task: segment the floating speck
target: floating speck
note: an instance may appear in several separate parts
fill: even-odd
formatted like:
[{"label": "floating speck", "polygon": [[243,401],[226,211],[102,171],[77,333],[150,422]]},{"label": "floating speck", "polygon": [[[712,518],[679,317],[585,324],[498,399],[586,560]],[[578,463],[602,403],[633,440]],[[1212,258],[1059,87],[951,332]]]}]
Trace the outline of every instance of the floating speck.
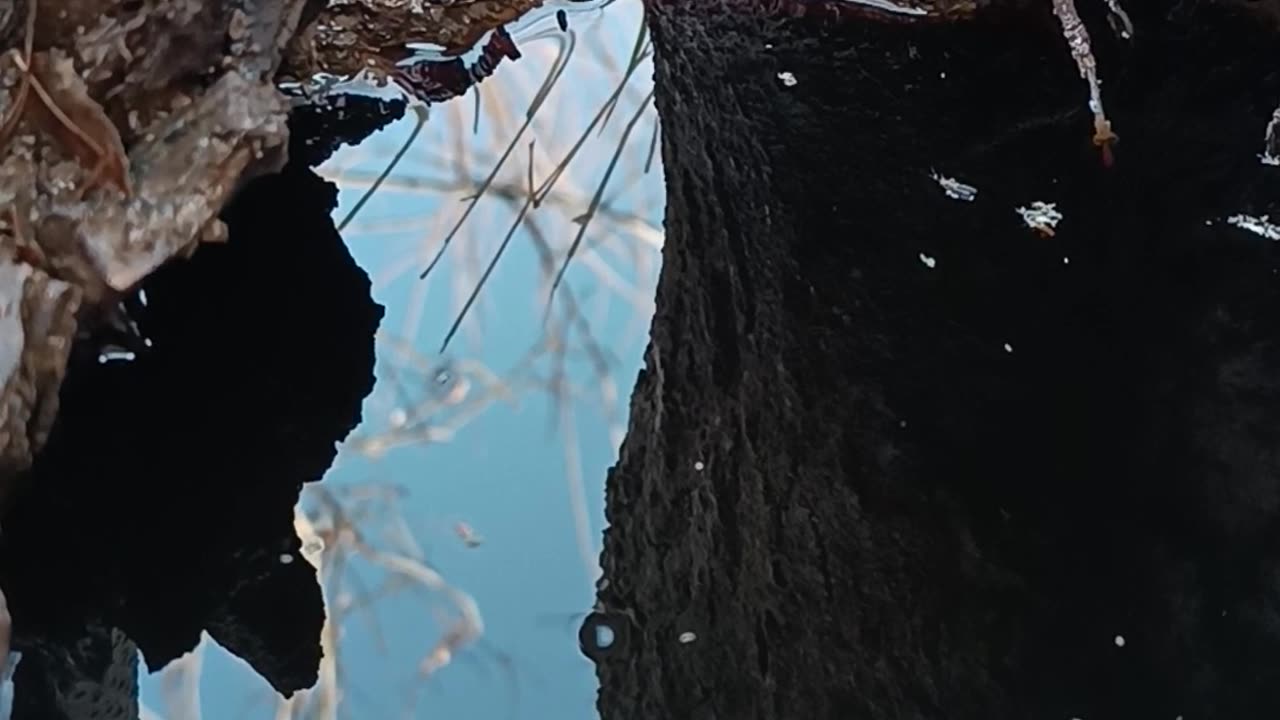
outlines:
[{"label": "floating speck", "polygon": [[798,82],[794,74],[788,71],[782,71],[777,74],[778,79],[787,87],[794,87]]},{"label": "floating speck", "polygon": [[693,642],[697,639],[696,634],[692,632],[687,631],[680,634],[679,638],[679,642],[683,644],[688,644]]},{"label": "floating speck", "polygon": [[927,267],[931,269],[935,268],[937,263],[936,259],[923,253],[920,253],[919,256],[920,261]]},{"label": "floating speck", "polygon": [[105,364],[116,361],[130,362],[136,359],[135,353],[126,350],[112,349],[101,352],[98,357],[99,364]]},{"label": "floating speck", "polygon": [[1121,635],[1116,635],[1114,639],[1115,646],[1122,648],[1125,646],[1126,642],[1125,638]]},{"label": "floating speck", "polygon": [[1227,218],[1228,223],[1249,231],[1272,241],[1280,241],[1280,226],[1270,222],[1268,215],[1257,217],[1242,214],[1238,214]]},{"label": "floating speck", "polygon": [[1063,264],[1066,265],[1070,263],[1069,257],[1064,256],[1063,259]]},{"label": "floating speck", "polygon": [[976,197],[978,191],[975,187],[961,182],[953,178],[943,176],[935,171],[930,173],[930,177],[940,185],[949,198],[966,202],[972,202]]},{"label": "floating speck", "polygon": [[702,461],[696,461],[694,464],[694,469],[700,472],[704,470],[705,466]]},{"label": "floating speck", "polygon": [[1007,343],[1003,344],[1003,349],[1004,349],[1006,353],[1010,353],[1010,355],[1013,351],[1013,348],[1011,344]]}]

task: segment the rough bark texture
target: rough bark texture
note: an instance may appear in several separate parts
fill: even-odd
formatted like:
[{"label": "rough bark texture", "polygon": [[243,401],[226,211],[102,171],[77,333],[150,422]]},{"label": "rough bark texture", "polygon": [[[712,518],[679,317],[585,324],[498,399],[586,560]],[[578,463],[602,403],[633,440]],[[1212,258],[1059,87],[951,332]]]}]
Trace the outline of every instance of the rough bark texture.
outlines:
[{"label": "rough bark texture", "polygon": [[[47,434],[57,406],[57,393],[73,332],[97,325],[147,275],[173,256],[189,252],[199,240],[225,240],[225,228],[214,218],[242,181],[283,164],[287,105],[272,83],[285,41],[295,33],[301,0],[269,0],[257,3],[168,0],[128,3],[99,0],[28,0],[12,4],[1,33],[0,144],[0,273],[32,276],[32,283],[67,290],[40,303],[37,310],[50,321],[0,327],[0,341],[23,352],[22,363],[0,369],[0,401],[7,410],[0,419],[0,497],[13,473],[27,469]],[[0,288],[6,301],[15,304],[21,287],[10,281]],[[23,59],[29,19],[33,54]],[[29,92],[25,89],[26,67],[31,68]]]},{"label": "rough bark texture", "polygon": [[[609,484],[600,615],[620,641],[598,659],[602,718],[626,718],[1265,718],[1280,707],[1280,246],[1224,221],[1237,213],[1280,215],[1280,172],[1258,162],[1265,127],[1280,94],[1275,27],[1227,2],[1127,2],[1138,34],[1125,44],[1106,27],[1104,2],[1077,1],[1094,38],[1109,114],[1121,139],[1109,169],[1091,142],[1087,95],[1047,1],[988,8],[968,22],[923,24],[779,19],[733,1],[694,3],[654,1],[649,4],[668,190],[667,237],[651,343],[633,400],[631,427]],[[1065,217],[1051,238],[1033,232],[1014,210],[1038,200],[1055,203]],[[935,169],[979,188],[974,203],[952,201],[929,175]]]}]

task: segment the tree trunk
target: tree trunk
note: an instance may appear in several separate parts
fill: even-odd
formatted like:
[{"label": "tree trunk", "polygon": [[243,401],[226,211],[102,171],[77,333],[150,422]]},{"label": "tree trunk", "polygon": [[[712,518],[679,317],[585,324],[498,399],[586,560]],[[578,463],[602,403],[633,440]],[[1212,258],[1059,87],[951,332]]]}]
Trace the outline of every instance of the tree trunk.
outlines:
[{"label": "tree trunk", "polygon": [[[1266,125],[1280,96],[1273,3],[1131,2],[1132,40],[1111,30],[1104,0],[1076,0],[1092,37],[1110,120],[1120,138],[1109,163],[1092,141],[1088,93],[1049,0],[996,4],[957,22],[855,14],[833,3],[652,0],[649,4],[668,196],[666,247],[651,342],[634,394],[630,430],[609,483],[599,622],[615,631],[609,652],[593,647],[602,683],[599,705],[604,720],[672,718],[1263,718],[1280,710],[1280,246],[1241,225],[1280,235],[1262,216],[1280,213],[1280,169],[1259,162]],[[1016,210],[1053,202],[1063,219],[1034,228]],[[950,198],[934,173],[977,187],[972,202]]]}]

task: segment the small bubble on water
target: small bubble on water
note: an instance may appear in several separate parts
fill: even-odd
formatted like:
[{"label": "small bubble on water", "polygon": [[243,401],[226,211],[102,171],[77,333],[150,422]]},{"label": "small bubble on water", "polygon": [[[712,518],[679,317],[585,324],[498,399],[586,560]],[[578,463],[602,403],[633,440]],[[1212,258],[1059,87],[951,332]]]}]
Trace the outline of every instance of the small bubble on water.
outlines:
[{"label": "small bubble on water", "polygon": [[1125,638],[1121,635],[1115,635],[1114,642],[1116,646],[1121,648],[1125,646],[1126,642]]},{"label": "small bubble on water", "polygon": [[290,564],[294,562],[294,557],[290,554],[285,553],[279,556],[279,563],[286,565]]},{"label": "small bubble on water", "polygon": [[696,461],[694,464],[694,469],[699,472],[705,469],[705,464],[701,461]]}]

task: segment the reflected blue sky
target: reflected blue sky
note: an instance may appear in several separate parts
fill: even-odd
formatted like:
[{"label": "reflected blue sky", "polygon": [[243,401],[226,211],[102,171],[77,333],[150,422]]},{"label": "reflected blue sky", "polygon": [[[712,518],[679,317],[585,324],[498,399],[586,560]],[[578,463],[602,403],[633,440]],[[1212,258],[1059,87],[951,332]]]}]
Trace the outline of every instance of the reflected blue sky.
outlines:
[{"label": "reflected blue sky", "polygon": [[[345,694],[340,718],[403,718],[410,688],[416,687],[417,717],[578,720],[596,717],[594,667],[576,650],[578,615],[589,609],[603,522],[603,484],[624,425],[626,408],[645,345],[661,240],[662,183],[657,158],[645,174],[656,118],[650,107],[629,141],[603,200],[610,212],[591,221],[582,261],[575,261],[565,283],[581,316],[566,345],[565,384],[574,390],[564,413],[547,390],[556,376],[555,345],[527,368],[512,372],[532,350],[547,343],[545,262],[527,228],[518,232],[448,353],[435,353],[476,277],[514,219],[518,204],[495,196],[481,201],[437,270],[424,283],[416,275],[460,212],[468,190],[459,178],[483,179],[515,130],[562,44],[555,37],[527,42],[522,60],[506,65],[483,86],[479,133],[472,133],[474,102],[470,96],[436,108],[407,158],[349,227],[348,246],[375,282],[375,298],[388,308],[379,349],[379,381],[356,435],[369,439],[392,426],[413,398],[397,394],[392,378],[405,363],[396,341],[410,345],[427,364],[473,362],[514,383],[511,398],[488,404],[442,442],[391,448],[375,460],[350,440],[324,482],[329,485],[388,482],[409,490],[399,508],[429,561],[452,585],[474,596],[486,621],[485,637],[424,683],[415,682],[415,668],[444,628],[437,614],[448,604],[421,593],[400,593],[379,601],[371,618],[357,614],[343,627],[341,658]],[[528,140],[535,140],[535,178],[540,182],[571,147],[616,85],[635,42],[641,10],[638,0],[621,0],[602,11],[569,19],[578,41],[568,68],[499,179],[516,188],[529,169]],[[574,219],[584,211],[625,126],[651,84],[648,62],[639,68],[603,133],[592,133],[547,202],[530,216],[559,259],[579,228]],[[207,640],[201,691],[204,718],[274,718],[275,705],[266,684]],[[413,127],[407,119],[335,158],[322,171],[341,182],[341,218]],[[579,463],[587,528],[576,527],[570,478]],[[143,701],[163,715],[158,676],[143,679]],[[609,357],[612,389],[602,385],[589,348]],[[451,380],[470,378],[469,400],[481,396],[480,377],[455,364]],[[454,531],[462,521],[484,540],[470,548]],[[356,564],[363,585],[377,586],[378,571]],[[568,321],[563,299],[555,304],[550,327]],[[457,419],[457,407],[441,415],[442,427]]]}]

